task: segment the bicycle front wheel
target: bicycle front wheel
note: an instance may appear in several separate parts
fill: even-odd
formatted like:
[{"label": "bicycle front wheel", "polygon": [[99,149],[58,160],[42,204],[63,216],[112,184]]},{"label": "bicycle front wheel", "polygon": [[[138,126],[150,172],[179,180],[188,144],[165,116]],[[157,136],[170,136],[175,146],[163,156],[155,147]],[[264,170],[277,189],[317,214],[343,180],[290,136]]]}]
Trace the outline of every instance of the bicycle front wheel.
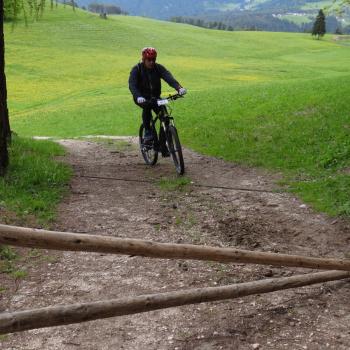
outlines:
[{"label": "bicycle front wheel", "polygon": [[185,171],[184,160],[183,158],[182,149],[178,135],[177,130],[174,125],[169,125],[169,127],[167,135],[167,140],[168,148],[174,163],[176,170],[176,171],[179,175],[183,175]]},{"label": "bicycle front wheel", "polygon": [[141,124],[139,132],[139,142],[140,150],[146,164],[152,166],[156,164],[158,159],[158,151],[156,146],[157,142],[157,137],[154,129],[154,140],[147,144],[144,140],[144,132],[145,132],[143,124]]}]

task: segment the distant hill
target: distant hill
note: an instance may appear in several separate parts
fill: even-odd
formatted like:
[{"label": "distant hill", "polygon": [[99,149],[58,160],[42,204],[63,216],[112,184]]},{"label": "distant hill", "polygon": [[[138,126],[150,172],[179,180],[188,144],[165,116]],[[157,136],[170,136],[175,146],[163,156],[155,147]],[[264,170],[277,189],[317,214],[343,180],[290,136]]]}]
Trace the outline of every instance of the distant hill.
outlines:
[{"label": "distant hill", "polygon": [[[112,3],[119,6],[131,14],[158,18],[167,19],[173,16],[190,16],[213,12],[234,11],[252,11],[279,12],[302,11],[310,11],[315,12],[315,10],[332,4],[332,0],[325,0],[321,1],[317,0],[136,0],[132,1],[128,0],[102,0],[98,2]],[[86,6],[94,0],[92,0],[77,0],[79,6]]]},{"label": "distant hill", "polygon": [[182,17],[194,18],[194,21],[198,20],[220,22],[237,30],[251,28],[256,28],[256,30],[275,31],[284,31],[301,32],[310,30],[317,13],[320,8],[328,7],[330,12],[327,21],[327,31],[333,33],[339,29],[345,33],[350,32],[350,11],[346,14],[344,18],[336,18],[336,13],[330,9],[334,8],[333,0],[214,0],[136,0],[132,1],[128,0],[78,0],[78,4],[87,8],[90,3],[94,2],[115,4],[131,15],[135,15],[169,20],[179,16]]}]

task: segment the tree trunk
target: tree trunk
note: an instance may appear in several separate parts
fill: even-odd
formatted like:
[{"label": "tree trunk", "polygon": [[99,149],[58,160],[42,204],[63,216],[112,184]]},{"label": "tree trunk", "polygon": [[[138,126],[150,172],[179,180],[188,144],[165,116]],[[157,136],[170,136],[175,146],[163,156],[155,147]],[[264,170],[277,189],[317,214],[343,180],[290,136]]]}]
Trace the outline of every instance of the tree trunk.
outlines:
[{"label": "tree trunk", "polygon": [[4,4],[3,0],[0,0],[0,176],[4,175],[6,168],[8,164],[8,159],[7,140],[10,135],[10,131],[8,115],[7,102],[6,75],[5,77],[5,53],[4,32],[4,28],[3,24],[4,20]]}]

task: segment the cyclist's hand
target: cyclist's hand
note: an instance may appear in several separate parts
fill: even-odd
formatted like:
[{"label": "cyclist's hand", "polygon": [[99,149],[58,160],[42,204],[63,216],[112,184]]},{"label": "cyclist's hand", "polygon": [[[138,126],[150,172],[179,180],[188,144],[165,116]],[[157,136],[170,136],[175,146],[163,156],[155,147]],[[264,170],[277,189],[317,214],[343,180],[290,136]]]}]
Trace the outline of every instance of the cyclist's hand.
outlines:
[{"label": "cyclist's hand", "polygon": [[137,103],[140,104],[142,104],[146,102],[146,99],[143,97],[138,97],[137,99]]},{"label": "cyclist's hand", "polygon": [[187,90],[185,88],[181,87],[178,91],[179,95],[182,96],[186,94],[187,92]]}]

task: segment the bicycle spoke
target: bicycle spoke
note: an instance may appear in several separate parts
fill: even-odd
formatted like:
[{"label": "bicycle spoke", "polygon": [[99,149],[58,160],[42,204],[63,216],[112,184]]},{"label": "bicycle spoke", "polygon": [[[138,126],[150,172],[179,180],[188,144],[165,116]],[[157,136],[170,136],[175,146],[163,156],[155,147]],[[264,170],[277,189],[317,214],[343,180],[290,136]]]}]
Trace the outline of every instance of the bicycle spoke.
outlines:
[{"label": "bicycle spoke", "polygon": [[146,144],[144,141],[144,130],[143,125],[141,125],[139,133],[139,138],[140,150],[146,164],[149,165],[154,165],[157,163],[158,157],[158,152],[155,148],[156,142],[156,137],[155,135],[155,140],[150,144]]}]

